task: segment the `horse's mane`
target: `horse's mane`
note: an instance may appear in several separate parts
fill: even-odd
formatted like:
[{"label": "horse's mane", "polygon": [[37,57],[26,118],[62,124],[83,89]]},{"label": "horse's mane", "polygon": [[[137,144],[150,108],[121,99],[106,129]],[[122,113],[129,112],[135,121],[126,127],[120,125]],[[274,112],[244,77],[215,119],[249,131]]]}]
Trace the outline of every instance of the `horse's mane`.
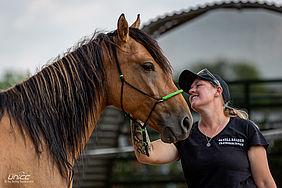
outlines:
[{"label": "horse's mane", "polygon": [[[85,39],[74,48],[66,53],[63,57],[59,57],[35,75],[7,90],[0,93],[0,121],[5,113],[13,120],[20,129],[22,134],[29,134],[34,144],[37,153],[39,156],[45,144],[58,168],[62,176],[70,183],[73,175],[73,167],[69,161],[75,161],[75,153],[83,151],[83,145],[86,141],[86,136],[89,125],[93,124],[98,117],[95,117],[95,112],[102,100],[107,94],[106,87],[106,78],[105,70],[103,66],[103,53],[113,54],[110,47],[113,45],[111,38],[116,35],[116,31],[106,34],[96,33],[89,39]],[[130,36],[143,45],[148,50],[155,60],[165,72],[171,74],[171,67],[168,61],[162,53],[156,41],[139,29],[130,28]],[[108,51],[103,52],[102,47],[106,47]]]}]

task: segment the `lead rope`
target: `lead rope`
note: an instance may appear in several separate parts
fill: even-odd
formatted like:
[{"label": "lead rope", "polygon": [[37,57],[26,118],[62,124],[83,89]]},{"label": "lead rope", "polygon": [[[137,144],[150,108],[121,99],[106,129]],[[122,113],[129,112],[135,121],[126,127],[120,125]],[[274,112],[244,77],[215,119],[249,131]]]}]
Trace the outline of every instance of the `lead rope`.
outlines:
[{"label": "lead rope", "polygon": [[[151,116],[153,111],[157,105],[158,104],[170,98],[183,92],[183,90],[179,90],[175,92],[160,98],[157,98],[153,96],[146,93],[132,85],[128,82],[125,79],[123,74],[122,73],[118,59],[115,46],[112,43],[112,49],[115,60],[117,65],[118,71],[120,75],[120,79],[122,83],[121,86],[121,108],[124,114],[129,117],[132,121],[136,123],[141,127],[142,137],[142,144],[145,148],[146,155],[149,157],[149,151],[148,144],[146,136],[146,126]],[[123,97],[124,83],[125,83],[130,86],[130,87],[147,96],[155,100],[156,100],[146,120],[143,125],[142,125],[134,118],[128,113],[124,110],[123,101]],[[110,39],[114,44],[113,38],[111,35]]]}]

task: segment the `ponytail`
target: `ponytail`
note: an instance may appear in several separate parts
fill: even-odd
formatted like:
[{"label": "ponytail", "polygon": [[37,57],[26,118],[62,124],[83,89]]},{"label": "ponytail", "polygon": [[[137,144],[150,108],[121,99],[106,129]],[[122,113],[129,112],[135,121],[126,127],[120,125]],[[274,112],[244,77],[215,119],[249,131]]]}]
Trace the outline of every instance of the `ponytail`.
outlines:
[{"label": "ponytail", "polygon": [[249,119],[249,117],[248,113],[243,110],[236,109],[232,107],[228,106],[228,103],[226,103],[224,109],[224,114],[229,117],[238,117],[243,119],[248,120],[254,124],[258,129],[259,129],[258,125],[254,122],[250,120]]},{"label": "ponytail", "polygon": [[228,106],[228,103],[226,103],[224,109],[224,114],[229,117],[237,117],[248,120],[249,117],[248,116],[247,112],[246,112],[242,110],[236,109],[232,107]]},{"label": "ponytail", "polygon": [[[253,121],[249,120],[249,116],[247,112],[243,110],[237,109],[229,106],[228,103],[230,102],[226,102],[224,106],[224,115],[228,117],[238,117],[243,119],[248,120],[254,124],[257,128],[259,128]],[[211,85],[216,88],[219,87],[216,84],[210,81]],[[222,95],[222,101],[224,104],[224,100]]]}]

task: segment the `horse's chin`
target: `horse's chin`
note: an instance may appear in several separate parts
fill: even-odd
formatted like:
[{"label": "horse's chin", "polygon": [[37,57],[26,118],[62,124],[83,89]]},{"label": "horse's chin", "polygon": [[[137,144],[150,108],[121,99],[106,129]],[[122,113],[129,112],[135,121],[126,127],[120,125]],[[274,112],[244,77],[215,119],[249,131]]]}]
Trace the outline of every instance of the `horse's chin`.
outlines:
[{"label": "horse's chin", "polygon": [[[178,134],[174,132],[173,131],[169,126],[166,126],[161,128],[161,131],[157,131],[160,132],[160,137],[163,142],[168,143],[177,143],[175,142],[180,141],[186,139],[189,135],[189,131],[182,131],[180,132],[182,133]],[[139,120],[136,120],[141,124],[143,124],[143,122]]]},{"label": "horse's chin", "polygon": [[174,143],[178,140],[177,139],[175,135],[169,127],[164,127],[163,129],[162,127],[161,134],[161,140],[166,143]]},{"label": "horse's chin", "polygon": [[163,129],[162,127],[161,136],[161,140],[166,143],[177,143],[175,142],[179,141],[186,139],[189,135],[189,132],[184,133],[176,136],[174,132],[168,127],[164,127]]},{"label": "horse's chin", "polygon": [[[160,129],[158,130],[154,128],[156,127],[150,127],[152,128],[156,130],[156,131],[160,133],[161,140],[166,143],[175,143],[182,140],[186,139],[189,135],[190,131],[188,130],[183,130],[179,132],[173,132],[173,130],[172,128],[168,126],[163,126],[165,127],[160,127]],[[142,126],[143,124],[143,122],[137,119],[137,123],[138,121]]]}]

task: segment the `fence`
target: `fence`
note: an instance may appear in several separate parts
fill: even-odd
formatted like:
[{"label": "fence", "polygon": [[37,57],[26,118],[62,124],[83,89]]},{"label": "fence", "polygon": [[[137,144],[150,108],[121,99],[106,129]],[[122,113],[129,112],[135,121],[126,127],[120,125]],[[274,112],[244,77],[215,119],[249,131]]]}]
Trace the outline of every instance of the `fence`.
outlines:
[{"label": "fence", "polygon": [[[228,82],[232,98],[232,106],[242,109],[245,109],[249,114],[251,119],[253,119],[260,127],[264,136],[272,147],[276,139],[282,139],[282,79],[277,79],[275,80],[248,80]],[[141,165],[137,163],[133,154],[133,156],[129,153],[125,155],[120,155],[115,159],[116,163],[116,168],[120,169],[112,175],[112,187],[132,187],[132,185],[142,187],[186,187],[179,162],[165,167]],[[270,157],[270,165],[272,164],[277,154],[271,154],[271,149],[268,150]],[[273,173],[275,179],[282,179],[280,173]],[[130,179],[117,177],[123,174],[131,175]],[[278,172],[282,170],[274,169],[276,165],[271,165],[273,171]],[[130,173],[130,169],[126,169],[131,167],[135,170]],[[155,170],[155,175],[150,172],[153,169]],[[130,151],[130,145],[126,148]],[[147,180],[145,176],[150,177]],[[140,175],[137,171],[141,171]],[[135,169],[137,165],[138,170]],[[139,175],[134,176],[135,173]],[[120,170],[124,168],[124,171]],[[278,154],[281,158],[280,154]]]},{"label": "fence", "polygon": [[[277,107],[281,108],[282,106],[282,79],[278,79],[274,80],[249,80],[235,81],[229,82],[230,89],[234,100],[233,101],[234,104],[238,105],[243,107],[250,113],[252,109],[257,108],[265,108],[265,107],[269,108]],[[238,97],[238,92],[242,92],[240,93]]]},{"label": "fence", "polygon": [[[99,169],[102,164],[101,159],[111,161],[111,165],[106,167],[108,168],[105,178],[106,180],[106,186],[97,184],[98,179],[94,180],[90,187],[112,187],[116,188],[123,187],[131,187],[140,188],[144,187],[148,188],[168,187],[179,188],[186,187],[183,176],[181,166],[179,161],[172,164],[159,166],[143,165],[136,161],[130,141],[130,137],[128,121],[126,120],[122,123],[121,121],[119,124],[119,147],[101,148],[100,149],[88,150],[89,158],[93,157],[100,160],[97,167],[92,166],[93,169]],[[267,140],[273,145],[275,140],[282,137],[282,80],[246,80],[242,81],[237,81],[229,82],[230,89],[232,97],[232,106],[245,109],[250,114],[250,118],[254,120],[260,127]],[[154,131],[150,130],[150,135],[153,141],[158,138],[158,134],[154,134]],[[281,169],[273,170],[278,173],[275,178],[281,179]],[[95,179],[103,173],[101,172],[94,176],[94,172],[89,172]],[[274,160],[270,157],[270,166]],[[277,157],[282,157],[279,153],[274,156]],[[85,183],[84,186],[80,187],[87,187]],[[98,126],[103,126],[102,124]]]}]

